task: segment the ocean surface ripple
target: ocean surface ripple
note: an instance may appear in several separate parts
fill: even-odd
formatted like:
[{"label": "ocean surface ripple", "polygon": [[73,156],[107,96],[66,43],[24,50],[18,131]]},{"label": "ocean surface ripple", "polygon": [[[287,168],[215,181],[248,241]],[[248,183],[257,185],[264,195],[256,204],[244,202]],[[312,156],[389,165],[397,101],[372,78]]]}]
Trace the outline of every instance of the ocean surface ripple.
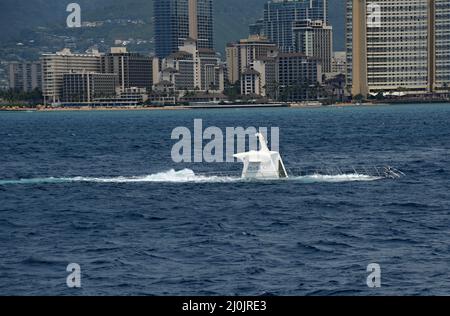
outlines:
[{"label": "ocean surface ripple", "polygon": [[[400,105],[394,106],[303,109],[280,109],[111,112],[40,112],[30,113],[0,112],[0,210],[0,295],[448,295],[450,291],[450,105]],[[241,164],[173,163],[171,157],[171,131],[180,125],[193,130],[193,119],[202,118],[204,126],[233,127],[280,127],[281,152],[287,167],[305,170],[357,170],[338,174],[308,172],[292,176],[288,181],[242,181],[239,176]],[[69,263],[78,263],[82,270],[82,289],[73,290],[66,287],[66,268]],[[370,262],[380,264],[382,271],[382,288],[372,290],[366,286],[367,266]],[[364,172],[372,166],[392,166],[404,172],[405,176],[391,179]]]}]

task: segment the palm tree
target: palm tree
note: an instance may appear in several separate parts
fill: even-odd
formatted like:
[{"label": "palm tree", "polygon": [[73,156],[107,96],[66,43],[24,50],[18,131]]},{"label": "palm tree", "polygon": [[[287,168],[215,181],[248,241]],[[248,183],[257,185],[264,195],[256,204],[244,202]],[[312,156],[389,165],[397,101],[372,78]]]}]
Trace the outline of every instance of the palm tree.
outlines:
[{"label": "palm tree", "polygon": [[276,100],[280,99],[279,98],[279,90],[280,86],[278,82],[277,81],[273,81],[271,85],[272,89],[270,89],[271,91],[269,92],[271,97]]},{"label": "palm tree", "polygon": [[209,86],[209,89],[213,91],[215,91],[219,90],[219,86],[215,83],[211,83]]},{"label": "palm tree", "polygon": [[279,97],[282,102],[287,102],[289,98],[290,92],[291,94],[292,87],[290,86],[280,86],[280,88]]},{"label": "palm tree", "polygon": [[359,95],[354,96],[354,100],[358,103],[360,103],[364,100],[364,96],[361,94],[357,94]]},{"label": "palm tree", "polygon": [[312,86],[312,90],[316,96],[316,100],[318,100],[326,93],[324,87],[318,82],[314,82],[316,83]]}]

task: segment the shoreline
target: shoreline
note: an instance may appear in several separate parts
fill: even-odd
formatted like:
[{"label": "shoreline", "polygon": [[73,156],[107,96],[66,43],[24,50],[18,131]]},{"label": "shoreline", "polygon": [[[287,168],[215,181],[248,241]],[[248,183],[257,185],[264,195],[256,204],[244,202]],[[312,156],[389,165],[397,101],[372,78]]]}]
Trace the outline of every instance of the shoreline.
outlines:
[{"label": "shoreline", "polygon": [[[406,102],[402,103],[398,102],[370,102],[361,104],[349,103],[340,103],[329,105],[313,105],[293,106],[288,104],[284,105],[271,106],[270,104],[262,106],[248,105],[229,105],[223,106],[219,105],[215,106],[200,106],[196,105],[190,106],[183,105],[177,106],[129,106],[107,107],[88,106],[76,107],[45,107],[41,106],[33,107],[7,106],[0,106],[0,112],[66,112],[89,111],[168,111],[206,109],[245,109],[268,108],[280,108],[301,109],[326,108],[324,107],[337,108],[342,107],[383,106],[387,106],[407,104],[422,104],[417,102]],[[434,102],[428,102],[424,101],[423,104],[450,104],[450,101]]]},{"label": "shoreline", "polygon": [[0,106],[0,111],[25,112],[30,112],[28,111],[37,112],[61,112],[65,111],[69,112],[84,111],[137,111],[172,110],[188,110],[188,108],[181,106],[176,106],[154,107],[139,106],[127,107],[92,107],[88,106],[78,107],[17,107]]}]

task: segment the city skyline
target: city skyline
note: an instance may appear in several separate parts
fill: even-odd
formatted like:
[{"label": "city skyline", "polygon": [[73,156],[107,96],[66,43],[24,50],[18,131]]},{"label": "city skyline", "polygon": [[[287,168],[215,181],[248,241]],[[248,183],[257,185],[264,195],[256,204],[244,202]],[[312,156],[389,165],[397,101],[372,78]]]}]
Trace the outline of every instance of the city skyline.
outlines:
[{"label": "city skyline", "polygon": [[[450,30],[450,0],[414,0],[414,3],[403,1],[383,0],[377,4],[362,0],[347,0],[346,11],[347,40],[346,62],[342,52],[333,52],[333,28],[329,23],[329,0],[279,0],[265,1],[263,18],[254,16],[256,23],[249,25],[248,38],[242,38],[228,44],[225,56],[221,56],[214,49],[214,26],[216,17],[213,0],[154,0],[155,58],[148,51],[146,56],[133,52],[128,52],[125,47],[112,47],[110,53],[93,53],[99,65],[93,66],[89,59],[94,48],[87,53],[73,53],[67,48],[59,52],[42,55],[42,84],[44,99],[56,104],[64,100],[63,81],[65,74],[81,72],[117,75],[120,80],[109,82],[118,85],[122,93],[129,88],[145,89],[153,100],[172,98],[176,102],[193,93],[213,91],[223,97],[223,93],[240,88],[236,93],[242,96],[255,96],[272,100],[307,101],[313,94],[316,100],[332,100],[345,94],[348,100],[393,94],[398,96],[445,92],[450,81]],[[26,71],[30,66],[25,63],[16,63],[9,66],[10,87],[29,91],[29,81],[36,87],[40,84],[36,77],[39,72],[37,64],[32,72]],[[310,65],[304,69],[315,69],[314,75],[283,66],[282,58]],[[60,65],[55,61],[63,57],[65,61]],[[344,92],[342,86],[343,80],[348,85]],[[411,16],[419,22],[410,24]]]}]

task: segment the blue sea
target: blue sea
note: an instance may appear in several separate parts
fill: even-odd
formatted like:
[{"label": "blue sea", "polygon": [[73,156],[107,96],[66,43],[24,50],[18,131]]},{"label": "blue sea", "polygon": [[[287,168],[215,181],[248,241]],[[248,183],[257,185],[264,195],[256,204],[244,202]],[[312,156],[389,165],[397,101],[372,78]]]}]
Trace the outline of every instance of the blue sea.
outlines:
[{"label": "blue sea", "polygon": [[[244,109],[163,111],[0,112],[0,295],[450,295],[450,104],[392,106],[297,109]],[[304,170],[288,180],[270,181],[242,181],[237,177],[242,167],[240,163],[174,163],[171,156],[173,128],[184,126],[193,130],[194,119],[203,119],[203,127],[280,127],[280,151],[287,169]],[[66,286],[67,265],[75,262],[81,266],[81,289],[71,289]],[[381,269],[381,288],[367,287],[367,265],[378,263]],[[398,178],[377,177],[374,166],[392,166],[405,174]]]}]

